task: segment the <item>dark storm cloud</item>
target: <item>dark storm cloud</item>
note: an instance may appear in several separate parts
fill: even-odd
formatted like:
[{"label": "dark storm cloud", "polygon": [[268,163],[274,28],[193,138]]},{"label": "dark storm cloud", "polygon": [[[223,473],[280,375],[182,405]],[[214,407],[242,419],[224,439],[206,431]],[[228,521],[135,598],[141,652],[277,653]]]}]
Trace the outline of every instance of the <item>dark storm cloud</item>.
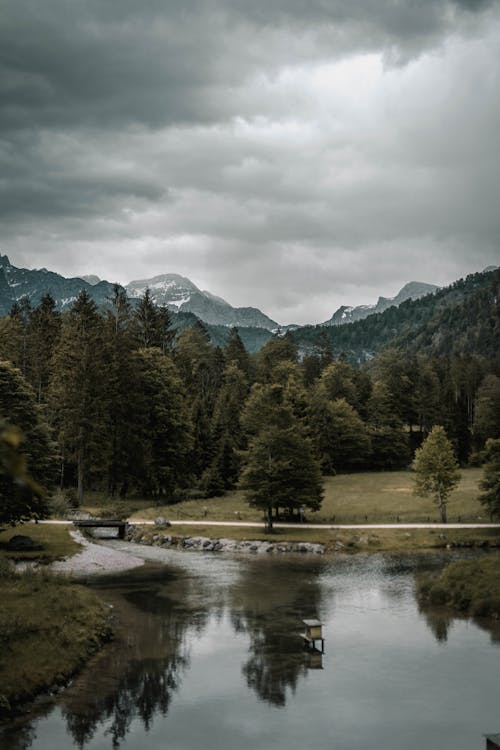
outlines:
[{"label": "dark storm cloud", "polygon": [[406,281],[424,273],[428,281],[443,283],[496,260],[500,223],[497,207],[500,167],[500,108],[499,91],[500,25],[498,3],[467,0],[310,0],[229,0],[169,2],[165,0],[0,0],[0,248],[18,265],[42,265],[70,274],[92,272],[122,281],[177,270],[236,304],[258,304],[280,322],[327,319],[338,304],[375,301],[378,293],[393,294]]},{"label": "dark storm cloud", "polygon": [[395,59],[418,54],[449,28],[459,7],[479,11],[489,3],[434,0],[398,2],[371,0],[293,2],[288,0],[263,2],[152,2],[57,0],[6,2],[1,3],[0,40],[1,126],[5,129],[82,126],[86,124],[112,127],[136,121],[155,128],[166,123],[211,122],[236,114],[231,108],[231,89],[257,70],[273,70],[281,65],[341,55],[348,52],[385,48]]}]

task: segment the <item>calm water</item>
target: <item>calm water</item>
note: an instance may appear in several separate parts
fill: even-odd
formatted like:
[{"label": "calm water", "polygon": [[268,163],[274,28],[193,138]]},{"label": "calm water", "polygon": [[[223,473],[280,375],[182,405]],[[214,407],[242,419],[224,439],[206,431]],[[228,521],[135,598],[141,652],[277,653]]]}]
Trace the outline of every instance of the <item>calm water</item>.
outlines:
[{"label": "calm water", "polygon": [[[66,750],[73,747],[88,750],[191,750],[195,748],[317,750],[363,750],[368,747],[386,750],[471,750],[485,747],[483,732],[500,732],[500,635],[470,621],[451,619],[437,611],[420,612],[414,596],[415,572],[442,562],[436,557],[357,556],[349,558],[251,557],[238,558],[140,548],[133,550],[158,559],[140,571],[96,585],[123,625],[116,644],[97,657],[86,672],[53,703],[42,705],[0,735],[0,750]],[[325,624],[326,653],[322,656],[305,654],[298,634],[302,618],[318,616]]]}]

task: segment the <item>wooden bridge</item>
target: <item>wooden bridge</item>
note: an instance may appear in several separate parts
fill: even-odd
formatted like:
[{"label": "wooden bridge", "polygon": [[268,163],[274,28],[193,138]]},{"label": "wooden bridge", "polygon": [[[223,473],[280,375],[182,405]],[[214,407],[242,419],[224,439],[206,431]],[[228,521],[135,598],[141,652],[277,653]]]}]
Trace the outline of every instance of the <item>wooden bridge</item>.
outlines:
[{"label": "wooden bridge", "polygon": [[83,519],[81,520],[74,520],[73,523],[76,527],[84,529],[103,528],[118,528],[118,539],[125,539],[125,530],[127,525],[127,521],[116,519]]}]

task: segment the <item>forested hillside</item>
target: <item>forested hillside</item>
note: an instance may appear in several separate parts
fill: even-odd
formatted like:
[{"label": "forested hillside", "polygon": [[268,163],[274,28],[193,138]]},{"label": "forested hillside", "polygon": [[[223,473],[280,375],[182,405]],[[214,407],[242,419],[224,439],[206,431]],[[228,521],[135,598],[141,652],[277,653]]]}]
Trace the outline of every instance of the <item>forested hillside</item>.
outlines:
[{"label": "forested hillside", "polygon": [[[398,347],[386,348],[367,364],[356,367],[332,351],[330,329],[315,330],[308,353],[301,357],[292,333],[268,341],[257,354],[249,355],[236,329],[217,347],[201,322],[175,332],[167,309],[155,307],[147,290],[134,308],[117,286],[110,307],[102,312],[84,290],[66,313],[57,311],[53,299],[47,294],[36,308],[17,304],[9,315],[0,320],[0,417],[5,425],[20,429],[26,440],[21,447],[35,480],[47,487],[77,488],[80,503],[89,487],[117,497],[139,494],[158,502],[172,502],[184,496],[211,496],[236,486],[261,488],[251,497],[258,506],[260,496],[274,497],[293,467],[295,493],[281,493],[279,502],[291,511],[301,503],[316,508],[321,501],[320,474],[407,467],[416,448],[436,424],[443,425],[462,465],[484,448],[487,438],[500,438],[500,360],[492,342],[498,341],[497,273],[473,276],[432,297],[403,305],[405,324],[398,326]],[[390,323],[402,308],[332,332],[344,336],[368,336],[367,327],[372,326],[379,346],[390,341]]]},{"label": "forested hillside", "polygon": [[392,307],[382,313],[371,315],[363,320],[343,326],[306,326],[292,333],[293,339],[302,350],[311,352],[318,336],[326,337],[335,355],[345,355],[352,363],[360,363],[370,359],[379,351],[388,346],[404,350],[412,354],[423,354],[440,356],[473,354],[495,359],[500,357],[500,269],[488,272],[474,274],[434,293],[417,300],[408,300],[397,307]]}]

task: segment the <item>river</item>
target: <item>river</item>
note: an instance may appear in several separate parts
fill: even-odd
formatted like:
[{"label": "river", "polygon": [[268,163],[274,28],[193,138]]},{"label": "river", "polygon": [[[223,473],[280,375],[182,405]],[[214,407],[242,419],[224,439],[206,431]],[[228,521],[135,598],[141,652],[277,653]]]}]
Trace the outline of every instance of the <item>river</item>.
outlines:
[{"label": "river", "polygon": [[[237,556],[158,550],[115,541],[115,546],[149,558],[147,565],[130,573],[91,582],[114,613],[118,630],[117,641],[97,656],[79,678],[56,698],[40,703],[0,734],[0,750],[114,750],[192,750],[200,748],[251,750],[363,750],[368,747],[384,750],[477,750],[485,748],[484,733],[500,732],[500,632],[490,624],[454,618],[436,609],[420,611],[414,595],[416,574],[444,562],[439,555],[402,556],[383,554],[329,557],[299,555]],[[317,617],[324,623],[325,654],[304,652],[299,634],[302,619]]]}]

